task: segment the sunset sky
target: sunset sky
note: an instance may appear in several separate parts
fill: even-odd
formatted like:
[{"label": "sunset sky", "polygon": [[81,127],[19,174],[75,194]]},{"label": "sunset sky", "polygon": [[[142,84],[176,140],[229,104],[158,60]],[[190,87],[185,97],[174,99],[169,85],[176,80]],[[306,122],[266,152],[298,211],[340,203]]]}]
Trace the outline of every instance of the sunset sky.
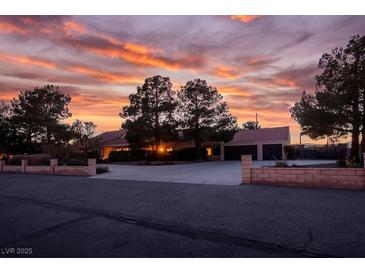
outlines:
[{"label": "sunset sky", "polygon": [[298,142],[299,127],[290,117],[289,109],[300,96],[303,90],[313,92],[318,61],[322,54],[337,46],[345,46],[351,36],[356,34],[365,35],[365,16],[52,16],[48,17],[20,16],[0,16],[0,99],[11,99],[24,89],[51,84],[60,86],[63,91],[73,97],[70,107],[74,119],[90,120],[96,123],[98,132],[120,128],[121,120],[118,114],[123,106],[128,102],[128,97],[145,78],[157,74],[169,76],[176,90],[187,81],[196,78],[205,79],[223,94],[232,112],[238,119],[239,123],[249,120],[254,120],[256,111],[262,127],[283,126],[290,125],[293,144]]}]

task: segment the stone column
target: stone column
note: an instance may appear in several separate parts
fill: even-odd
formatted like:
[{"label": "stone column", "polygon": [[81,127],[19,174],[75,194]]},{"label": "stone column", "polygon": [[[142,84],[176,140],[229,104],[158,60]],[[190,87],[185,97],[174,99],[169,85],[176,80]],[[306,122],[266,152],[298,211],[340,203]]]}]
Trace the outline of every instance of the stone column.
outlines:
[{"label": "stone column", "polygon": [[96,159],[88,159],[88,175],[91,176],[95,176],[96,174]]},{"label": "stone column", "polygon": [[26,168],[28,165],[28,159],[22,159],[21,161],[22,169],[22,173],[26,173]]},{"label": "stone column", "polygon": [[5,160],[0,160],[0,173],[3,173],[4,166],[5,164]]},{"label": "stone column", "polygon": [[55,174],[55,169],[58,164],[58,159],[51,159],[50,162],[50,174],[53,174],[51,175]]},{"label": "stone column", "polygon": [[241,183],[251,184],[251,169],[252,159],[252,155],[241,155],[241,163],[242,167],[241,172],[241,179],[242,179]]}]

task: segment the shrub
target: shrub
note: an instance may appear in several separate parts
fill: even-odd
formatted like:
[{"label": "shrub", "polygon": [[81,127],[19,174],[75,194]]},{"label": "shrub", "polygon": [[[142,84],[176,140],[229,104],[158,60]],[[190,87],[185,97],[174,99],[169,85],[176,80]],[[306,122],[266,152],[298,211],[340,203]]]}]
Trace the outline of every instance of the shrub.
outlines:
[{"label": "shrub", "polygon": [[21,165],[22,160],[28,160],[28,164],[33,166],[46,165],[50,165],[50,163],[51,155],[47,154],[31,154],[27,155],[15,155],[10,158],[7,160],[7,164],[12,165]]},{"label": "shrub", "polygon": [[21,165],[21,158],[8,158],[6,164],[9,165]]},{"label": "shrub", "polygon": [[[196,159],[196,152],[195,148],[185,148],[185,149],[174,151],[166,158],[170,160],[181,161],[192,161]],[[204,148],[202,148],[201,151],[202,158],[203,160],[207,160],[207,150]]]},{"label": "shrub", "polygon": [[295,147],[293,146],[284,146],[284,152],[287,157],[288,160],[295,160],[296,158],[296,154]]},{"label": "shrub", "polygon": [[100,174],[109,172],[109,167],[105,166],[97,166],[96,169],[96,174]]},{"label": "shrub", "polygon": [[361,166],[361,164],[356,162],[355,160],[349,159],[340,159],[338,160],[337,161],[337,166],[339,167],[356,168],[360,168]]},{"label": "shrub", "polygon": [[277,161],[276,163],[275,161],[275,166],[273,167],[289,167],[288,163],[284,161]]},{"label": "shrub", "polygon": [[92,159],[99,159],[100,157],[99,152],[97,151],[91,151],[87,152],[87,158]]},{"label": "shrub", "polygon": [[142,149],[136,149],[129,151],[130,159],[132,161],[139,161],[146,160],[146,154],[148,154],[149,153]]},{"label": "shrub", "polygon": [[129,153],[126,151],[111,151],[109,154],[108,160],[111,162],[122,162],[129,161],[130,157],[129,158]]},{"label": "shrub", "polygon": [[85,160],[76,158],[71,158],[67,160],[66,163],[67,166],[87,166],[87,162]]}]

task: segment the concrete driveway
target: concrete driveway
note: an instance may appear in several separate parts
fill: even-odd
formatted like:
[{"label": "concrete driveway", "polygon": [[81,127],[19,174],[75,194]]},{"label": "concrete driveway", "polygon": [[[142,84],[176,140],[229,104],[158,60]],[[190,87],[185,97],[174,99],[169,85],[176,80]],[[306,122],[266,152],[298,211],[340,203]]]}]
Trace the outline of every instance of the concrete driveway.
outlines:
[{"label": "concrete driveway", "polygon": [[[157,166],[144,166],[122,165],[108,165],[111,172],[91,177],[97,179],[117,179],[141,181],[172,182],[177,183],[209,184],[218,185],[239,185],[241,182],[241,161],[212,161],[209,162],[173,165]],[[307,165],[328,163],[332,163],[335,161],[313,160],[296,160],[294,161],[287,161],[291,164],[302,165]],[[253,167],[270,166],[275,165],[275,161],[253,161]]]}]

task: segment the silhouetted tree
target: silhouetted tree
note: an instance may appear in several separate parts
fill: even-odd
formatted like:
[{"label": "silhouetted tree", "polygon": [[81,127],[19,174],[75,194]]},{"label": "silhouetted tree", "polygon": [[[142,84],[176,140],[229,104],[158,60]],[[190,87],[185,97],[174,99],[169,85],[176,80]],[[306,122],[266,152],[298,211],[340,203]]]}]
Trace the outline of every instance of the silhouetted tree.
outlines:
[{"label": "silhouetted tree", "polygon": [[62,120],[70,117],[71,115],[68,109],[68,105],[71,101],[71,97],[69,95],[65,95],[59,88],[51,85],[47,85],[42,88],[35,88],[32,90],[28,90],[21,92],[17,98],[11,101],[13,114],[12,120],[16,125],[19,134],[25,134],[27,143],[31,145],[33,141],[41,141],[45,140],[48,143],[53,143],[55,140],[52,135],[53,131]]},{"label": "silhouetted tree", "polygon": [[158,75],[146,79],[143,85],[137,87],[137,92],[129,96],[130,105],[124,106],[120,115],[124,120],[124,121],[121,127],[127,131],[126,136],[127,141],[134,147],[145,147],[149,145],[153,145],[154,149],[157,150],[161,141],[169,141],[176,138],[176,122],[174,116],[174,111],[176,104],[174,96],[175,92],[171,90],[172,85],[169,78]]},{"label": "silhouetted tree", "polygon": [[259,122],[253,121],[246,121],[248,122],[244,122],[242,125],[242,129],[247,130],[259,129],[261,128],[261,124],[260,126]]},{"label": "silhouetted tree", "polygon": [[324,54],[320,59],[318,67],[322,69],[322,73],[316,76],[316,91],[313,96],[304,92],[300,101],[295,104],[291,111],[292,117],[300,124],[302,131],[306,132],[311,138],[317,139],[329,136],[332,140],[350,134],[352,138],[351,152],[350,156],[359,161],[359,142],[360,132],[363,131],[362,140],[364,145],[363,152],[365,148],[364,134],[365,116],[364,78],[365,72],[365,37],[353,36],[345,48],[335,48],[329,53]]},{"label": "silhouetted tree", "polygon": [[22,143],[21,139],[17,136],[16,128],[12,122],[12,118],[13,114],[11,105],[10,103],[3,100],[0,100],[0,149],[8,152],[14,149],[16,147],[14,146],[19,146],[19,143]]},{"label": "silhouetted tree", "polygon": [[237,130],[236,118],[229,113],[227,104],[223,100],[223,96],[219,93],[215,87],[209,86],[205,80],[196,79],[195,80],[187,82],[178,93],[178,97],[179,101],[177,114],[181,129],[182,129],[185,139],[190,139],[194,141],[197,159],[201,158],[201,143],[208,140],[223,141],[225,142],[231,140]]},{"label": "silhouetted tree", "polygon": [[70,127],[70,134],[73,135],[74,145],[78,146],[80,150],[83,154],[85,159],[87,158],[87,153],[91,150],[96,148],[97,144],[97,143],[96,139],[92,138],[95,132],[96,125],[93,122],[89,121],[83,121],[76,119],[72,124]]}]

